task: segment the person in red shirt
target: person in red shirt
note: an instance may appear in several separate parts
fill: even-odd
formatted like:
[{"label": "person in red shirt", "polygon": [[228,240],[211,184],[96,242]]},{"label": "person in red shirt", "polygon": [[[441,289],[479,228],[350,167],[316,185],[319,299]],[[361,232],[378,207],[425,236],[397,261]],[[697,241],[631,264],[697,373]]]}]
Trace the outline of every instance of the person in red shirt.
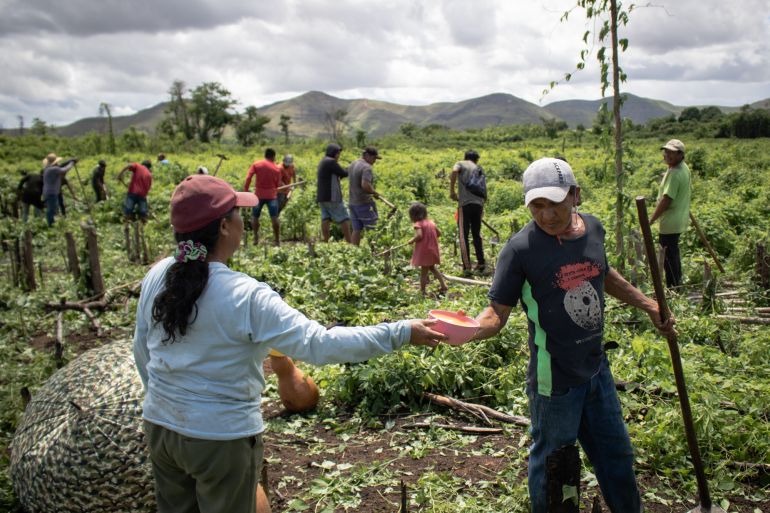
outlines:
[{"label": "person in red shirt", "polygon": [[147,196],[152,184],[152,175],[150,170],[152,165],[149,160],[144,160],[141,164],[137,163],[131,163],[125,166],[119,173],[117,178],[124,186],[123,176],[129,170],[132,174],[131,179],[128,185],[128,190],[124,204],[124,214],[127,221],[132,221],[137,210],[140,220],[144,223],[148,217],[149,211],[147,200]]},{"label": "person in red shirt", "polygon": [[249,168],[243,190],[249,192],[252,177],[255,177],[255,193],[260,201],[252,210],[251,224],[254,235],[254,245],[258,244],[259,236],[259,219],[262,209],[266,204],[271,219],[274,236],[274,242],[277,247],[280,243],[279,205],[277,189],[281,182],[281,172],[275,162],[276,151],[269,147],[265,151],[263,160],[255,161]]},{"label": "person in red shirt", "polygon": [[[296,181],[296,174],[293,156],[288,154],[283,157],[282,163],[278,166],[281,173],[281,186],[285,186],[290,185]],[[279,212],[283,210],[291,196],[293,188],[288,188],[279,191],[277,196],[279,204]]]}]

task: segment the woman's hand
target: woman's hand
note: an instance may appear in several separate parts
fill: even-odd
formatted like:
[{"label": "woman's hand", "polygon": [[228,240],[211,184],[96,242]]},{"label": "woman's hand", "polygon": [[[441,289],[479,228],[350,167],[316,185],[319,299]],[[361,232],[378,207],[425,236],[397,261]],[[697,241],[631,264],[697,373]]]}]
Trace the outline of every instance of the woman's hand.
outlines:
[{"label": "woman's hand", "polygon": [[435,347],[442,341],[447,339],[447,336],[432,329],[432,327],[437,321],[434,319],[419,319],[410,321],[411,331],[410,343],[413,345],[426,345],[431,347]]}]

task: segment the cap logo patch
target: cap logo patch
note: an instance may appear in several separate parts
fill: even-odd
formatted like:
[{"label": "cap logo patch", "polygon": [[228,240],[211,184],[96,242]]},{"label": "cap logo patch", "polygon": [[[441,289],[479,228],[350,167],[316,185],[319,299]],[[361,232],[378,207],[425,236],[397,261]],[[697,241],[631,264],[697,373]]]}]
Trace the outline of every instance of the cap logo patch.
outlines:
[{"label": "cap logo patch", "polygon": [[560,185],[564,185],[565,181],[562,171],[558,163],[554,161],[553,164],[558,177],[558,181]]}]

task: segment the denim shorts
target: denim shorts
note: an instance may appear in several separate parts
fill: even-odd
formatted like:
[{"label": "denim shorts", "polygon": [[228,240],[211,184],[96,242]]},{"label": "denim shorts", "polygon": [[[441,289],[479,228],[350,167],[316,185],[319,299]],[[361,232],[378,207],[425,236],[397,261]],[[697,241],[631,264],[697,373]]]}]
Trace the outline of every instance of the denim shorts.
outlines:
[{"label": "denim shorts", "polygon": [[365,227],[373,227],[378,222],[378,214],[376,206],[373,202],[369,204],[357,205],[349,205],[352,228],[355,231],[360,231]]},{"label": "denim shorts", "polygon": [[138,208],[138,213],[141,219],[148,217],[148,204],[146,198],[133,193],[127,193],[124,203],[124,214],[127,216],[133,215],[135,210]]},{"label": "denim shorts", "polygon": [[279,213],[279,204],[278,199],[264,200],[259,199],[258,205],[252,208],[252,217],[259,218],[262,210],[263,206],[267,205],[268,211],[271,218],[277,217]]},{"label": "denim shorts", "polygon": [[344,202],[319,202],[319,206],[321,210],[321,215],[322,221],[325,220],[330,219],[336,223],[341,223],[349,219],[349,214]]}]

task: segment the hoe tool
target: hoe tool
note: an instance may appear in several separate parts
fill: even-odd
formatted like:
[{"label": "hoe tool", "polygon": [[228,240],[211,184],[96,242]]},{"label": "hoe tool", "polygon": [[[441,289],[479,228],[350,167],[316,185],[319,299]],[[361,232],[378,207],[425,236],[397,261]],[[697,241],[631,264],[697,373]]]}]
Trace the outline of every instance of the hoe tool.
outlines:
[{"label": "hoe tool", "polygon": [[[676,333],[666,336],[673,367],[679,400],[683,418],[686,437],[696,476],[700,505],[687,513],[725,513],[723,509],[712,503],[697,441],[681,360]],[[637,196],[636,201],[639,220],[644,240],[647,258],[662,321],[666,321],[670,315],[665,296],[650,227],[645,200],[644,196]]]},{"label": "hoe tool", "polygon": [[491,244],[499,244],[500,240],[500,236],[498,231],[484,219],[481,220],[482,224],[488,228],[494,234],[490,241]]},{"label": "hoe tool", "polygon": [[281,191],[290,189],[294,187],[304,185],[306,182],[304,180],[300,180],[300,181],[285,185],[276,188],[277,191]]},{"label": "hoe tool", "polygon": [[223,154],[218,154],[215,156],[219,157],[219,160],[214,171],[213,175],[216,176],[220,168],[221,164],[223,160],[228,160],[228,158]]},{"label": "hoe tool", "polygon": [[392,203],[382,196],[378,194],[377,199],[381,200],[384,204],[390,208],[390,210],[386,217],[388,219],[392,217],[395,213],[397,210],[397,206]]}]

